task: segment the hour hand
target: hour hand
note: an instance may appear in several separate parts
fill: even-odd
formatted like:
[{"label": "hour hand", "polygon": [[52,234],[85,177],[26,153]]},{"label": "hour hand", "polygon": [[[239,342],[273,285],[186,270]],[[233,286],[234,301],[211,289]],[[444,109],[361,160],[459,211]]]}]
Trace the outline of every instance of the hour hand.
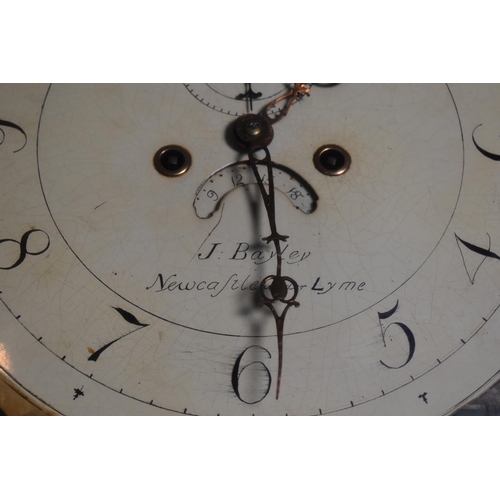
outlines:
[{"label": "hour hand", "polygon": [[277,241],[277,240],[281,241],[286,242],[289,237],[289,236],[284,235],[280,235],[276,230],[273,230],[270,236],[268,236],[261,239],[267,243],[268,243],[272,241]]}]

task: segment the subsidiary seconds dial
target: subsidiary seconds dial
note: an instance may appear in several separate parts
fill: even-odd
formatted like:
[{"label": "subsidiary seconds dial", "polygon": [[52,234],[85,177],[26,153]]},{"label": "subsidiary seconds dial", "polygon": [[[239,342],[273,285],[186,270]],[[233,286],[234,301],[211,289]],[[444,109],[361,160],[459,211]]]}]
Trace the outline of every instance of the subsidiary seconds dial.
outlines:
[{"label": "subsidiary seconds dial", "polygon": [[270,102],[277,97],[285,93],[291,88],[291,84],[271,84],[267,83],[255,84],[221,84],[211,83],[199,84],[187,83],[183,85],[198,101],[209,108],[224,114],[234,116],[238,116],[254,110],[254,105],[258,110],[264,105]]}]

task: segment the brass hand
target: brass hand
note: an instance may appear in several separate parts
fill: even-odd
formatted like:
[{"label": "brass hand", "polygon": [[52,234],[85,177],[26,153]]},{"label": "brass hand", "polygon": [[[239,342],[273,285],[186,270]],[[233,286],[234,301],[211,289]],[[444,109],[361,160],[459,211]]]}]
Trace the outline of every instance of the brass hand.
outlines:
[{"label": "brass hand", "polygon": [[[279,359],[276,399],[279,397],[283,359],[283,337],[285,316],[291,306],[297,307],[301,305],[295,300],[298,294],[299,288],[295,280],[281,274],[282,260],[280,241],[287,241],[288,236],[280,235],[277,230],[276,223],[274,182],[272,169],[273,163],[267,146],[272,142],[274,135],[272,124],[284,118],[295,101],[303,95],[309,95],[310,89],[304,84],[294,84],[293,88],[267,105],[259,115],[244,115],[235,122],[235,132],[237,140],[247,149],[250,165],[255,177],[262,196],[268,217],[271,234],[263,239],[267,243],[273,241],[276,249],[277,267],[275,275],[270,275],[263,279],[260,285],[261,305],[266,305],[271,311],[275,319],[278,343]],[[267,166],[269,187],[267,192],[257,169],[257,159],[254,154],[258,151],[262,151],[266,154],[263,161]],[[288,99],[284,108],[273,119],[268,114],[273,106],[284,99]],[[286,305],[280,315],[274,306],[278,301]],[[271,296],[266,296],[265,287],[269,282]],[[289,292],[289,284],[293,290],[291,298],[287,299]]]},{"label": "brass hand", "polygon": [[[267,105],[264,109],[262,113],[271,124],[273,124],[283,119],[287,114],[294,102],[301,98],[304,95],[310,95],[310,87],[308,87],[308,84],[302,83],[295,83],[292,89],[286,93],[280,96]],[[279,102],[288,98],[288,100],[283,110],[279,111],[279,112],[275,118],[269,118],[269,111]]]}]

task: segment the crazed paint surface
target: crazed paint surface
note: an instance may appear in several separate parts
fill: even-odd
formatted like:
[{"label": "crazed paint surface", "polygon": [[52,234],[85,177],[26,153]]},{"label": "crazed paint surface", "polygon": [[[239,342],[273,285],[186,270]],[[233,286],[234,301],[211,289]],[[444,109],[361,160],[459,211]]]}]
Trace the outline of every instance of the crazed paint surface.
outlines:
[{"label": "crazed paint surface", "polygon": [[[222,135],[235,117],[205,106],[184,87],[117,85],[55,86],[50,89],[35,86],[18,110],[9,108],[8,125],[0,149],[2,176],[0,204],[0,341],[5,348],[0,364],[23,385],[62,413],[73,414],[398,414],[448,413],[496,376],[499,272],[496,256],[500,253],[496,160],[482,151],[498,151],[488,134],[494,127],[478,110],[499,110],[497,87],[481,87],[476,96],[461,86],[363,85],[318,89],[279,125],[271,148],[273,160],[290,167],[312,186],[319,199],[313,214],[300,211],[280,192],[276,198],[279,229],[290,236],[283,264],[299,285],[301,307],[287,318],[282,388],[279,402],[272,398],[278,356],[272,317],[259,306],[256,292],[261,279],[273,272],[274,255],[260,240],[269,231],[255,185],[216,192],[219,169],[241,160]],[[193,153],[193,166],[186,175],[172,180],[159,176],[150,163],[153,153],[167,142],[182,144]],[[343,178],[326,178],[311,165],[312,152],[334,139],[351,152],[353,166]],[[206,192],[209,201],[224,193],[224,204],[214,219],[199,219],[192,202],[206,180],[214,181]],[[12,103],[20,90],[9,86],[5,94]],[[240,180],[229,178],[229,186],[237,186]]]}]

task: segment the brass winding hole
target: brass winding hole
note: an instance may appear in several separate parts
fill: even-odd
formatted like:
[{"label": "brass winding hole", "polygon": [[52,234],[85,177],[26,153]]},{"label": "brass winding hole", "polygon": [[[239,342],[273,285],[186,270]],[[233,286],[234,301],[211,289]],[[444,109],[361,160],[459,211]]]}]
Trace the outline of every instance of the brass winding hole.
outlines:
[{"label": "brass winding hole", "polygon": [[316,150],[312,159],[316,169],[325,175],[334,176],[338,176],[343,174],[350,168],[351,162],[351,156],[345,149],[340,146],[332,144],[322,146]]},{"label": "brass winding hole", "polygon": [[156,153],[153,159],[153,164],[156,170],[161,174],[168,177],[175,177],[183,175],[191,167],[192,161],[191,153],[181,146],[175,145],[167,145],[159,149]]}]

